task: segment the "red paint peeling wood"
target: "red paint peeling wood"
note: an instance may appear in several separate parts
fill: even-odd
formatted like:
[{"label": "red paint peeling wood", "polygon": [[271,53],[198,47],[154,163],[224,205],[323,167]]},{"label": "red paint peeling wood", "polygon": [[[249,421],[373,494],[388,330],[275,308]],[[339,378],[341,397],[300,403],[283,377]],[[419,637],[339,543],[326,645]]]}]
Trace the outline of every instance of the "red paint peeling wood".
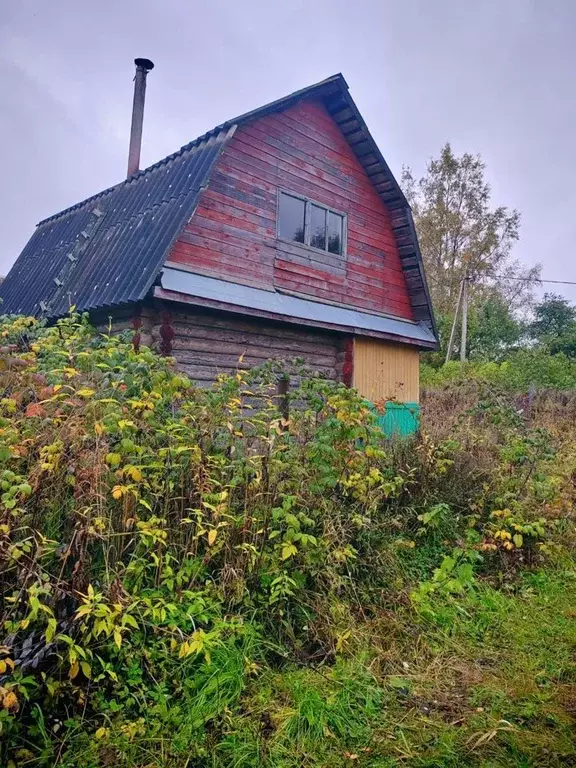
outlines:
[{"label": "red paint peeling wood", "polygon": [[159,333],[161,339],[160,344],[160,352],[164,355],[170,355],[172,351],[172,341],[174,337],[174,331],[171,325],[172,320],[170,312],[164,310],[161,314],[161,323]]},{"label": "red paint peeling wood", "polygon": [[346,386],[351,387],[353,382],[354,364],[354,342],[352,337],[350,337],[345,339],[344,344],[344,363],[342,369],[343,382]]},{"label": "red paint peeling wood", "polygon": [[[206,275],[271,289],[281,288],[315,299],[414,319],[392,226],[398,217],[386,208],[339,128],[321,103],[301,102],[283,113],[268,115],[238,129],[224,151],[194,216],[173,248],[170,260]],[[314,250],[305,248],[293,255],[276,241],[276,209],[278,188],[285,188],[348,214],[348,252],[345,258],[334,257],[334,264],[314,257]]]}]

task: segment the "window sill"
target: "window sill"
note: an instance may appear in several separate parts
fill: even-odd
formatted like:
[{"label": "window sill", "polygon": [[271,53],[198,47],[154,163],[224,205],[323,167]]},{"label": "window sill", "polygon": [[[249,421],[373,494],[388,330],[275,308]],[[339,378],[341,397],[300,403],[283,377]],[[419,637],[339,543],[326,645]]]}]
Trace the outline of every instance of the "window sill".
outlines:
[{"label": "window sill", "polygon": [[346,253],[336,254],[326,250],[320,249],[310,245],[287,239],[277,236],[277,242],[308,252],[325,256],[325,257],[340,260],[344,260],[346,257]]},{"label": "window sill", "polygon": [[333,254],[293,241],[285,240],[281,238],[277,238],[276,245],[277,258],[282,258],[297,265],[303,266],[330,274],[345,277],[346,273],[346,260],[345,256]]}]

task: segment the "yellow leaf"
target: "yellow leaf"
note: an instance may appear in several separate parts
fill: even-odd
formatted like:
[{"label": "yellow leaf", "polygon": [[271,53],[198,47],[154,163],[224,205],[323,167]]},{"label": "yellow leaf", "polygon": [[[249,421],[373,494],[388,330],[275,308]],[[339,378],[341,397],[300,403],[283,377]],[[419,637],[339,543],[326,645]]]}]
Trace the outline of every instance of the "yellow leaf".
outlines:
[{"label": "yellow leaf", "polygon": [[124,487],[119,485],[117,485],[113,488],[112,492],[113,498],[118,499],[122,498],[124,494]]},{"label": "yellow leaf", "polygon": [[108,733],[108,729],[104,727],[101,727],[96,730],[95,734],[95,738],[99,740],[105,737]]},{"label": "yellow leaf", "polygon": [[90,398],[91,397],[95,394],[95,390],[88,388],[82,388],[75,393],[79,396],[86,398]]},{"label": "yellow leaf", "polygon": [[96,422],[94,426],[95,433],[99,436],[103,434],[104,430],[103,426],[100,422]]},{"label": "yellow leaf", "polygon": [[71,665],[69,671],[69,676],[70,680],[73,680],[78,674],[80,669],[79,664],[76,660]]},{"label": "yellow leaf", "polygon": [[124,474],[125,474],[132,478],[134,482],[138,482],[142,480],[142,473],[139,468],[132,465],[126,465],[123,470]]},{"label": "yellow leaf", "polygon": [[122,637],[121,633],[118,629],[114,629],[114,640],[118,648],[120,649],[122,644]]},{"label": "yellow leaf", "polygon": [[208,541],[209,547],[213,545],[216,539],[217,535],[217,529],[213,529],[209,531],[208,536]]},{"label": "yellow leaf", "polygon": [[6,672],[7,666],[5,661],[1,660],[0,661],[0,674],[4,674]]},{"label": "yellow leaf", "polygon": [[9,691],[4,695],[2,703],[3,708],[9,712],[17,711],[19,707],[19,703],[16,695],[13,691]]},{"label": "yellow leaf", "polygon": [[122,430],[128,427],[134,427],[136,426],[133,421],[120,419],[118,422],[118,427]]}]

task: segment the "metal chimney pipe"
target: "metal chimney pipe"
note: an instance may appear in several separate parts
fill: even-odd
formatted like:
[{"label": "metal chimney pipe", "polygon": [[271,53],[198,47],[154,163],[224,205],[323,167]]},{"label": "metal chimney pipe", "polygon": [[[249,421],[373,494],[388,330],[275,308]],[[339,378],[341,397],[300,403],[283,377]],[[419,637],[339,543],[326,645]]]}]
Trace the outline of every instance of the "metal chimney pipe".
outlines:
[{"label": "metal chimney pipe", "polygon": [[145,99],[147,73],[154,68],[153,62],[144,58],[136,58],[134,62],[136,66],[136,72],[134,80],[134,91],[133,106],[127,174],[127,179],[139,171],[142,136],[143,118]]}]

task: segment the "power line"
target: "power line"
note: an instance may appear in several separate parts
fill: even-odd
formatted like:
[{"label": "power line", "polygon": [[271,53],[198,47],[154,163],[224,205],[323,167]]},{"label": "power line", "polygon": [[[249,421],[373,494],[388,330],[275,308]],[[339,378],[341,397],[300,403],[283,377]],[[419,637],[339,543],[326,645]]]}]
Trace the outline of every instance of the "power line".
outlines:
[{"label": "power line", "polygon": [[576,285],[576,281],[571,281],[548,279],[527,278],[508,276],[499,276],[497,277],[493,276],[494,279],[514,280],[529,283],[548,283],[555,284],[572,285]]},{"label": "power line", "polygon": [[[540,284],[543,283],[568,285],[576,285],[576,281],[570,281],[550,279],[528,278],[510,276],[492,275],[488,274],[487,276],[494,280],[513,280],[528,283],[536,283]],[[432,280],[442,286],[442,281],[431,275],[427,275],[427,278]]]}]

